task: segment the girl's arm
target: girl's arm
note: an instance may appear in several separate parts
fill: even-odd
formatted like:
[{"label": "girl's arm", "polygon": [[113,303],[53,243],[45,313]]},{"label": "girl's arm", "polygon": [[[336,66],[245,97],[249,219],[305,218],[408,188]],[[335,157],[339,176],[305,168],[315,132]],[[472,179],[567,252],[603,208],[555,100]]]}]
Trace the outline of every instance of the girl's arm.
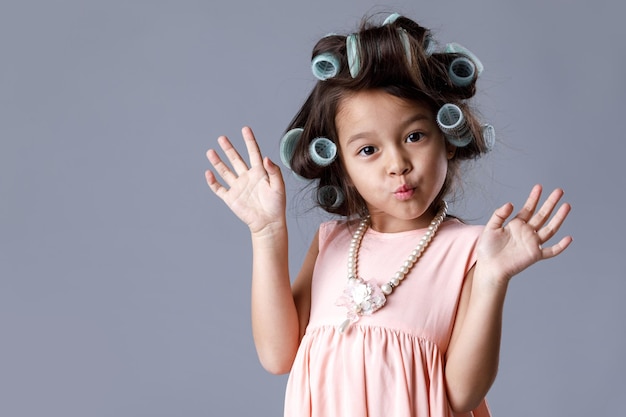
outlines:
[{"label": "girl's arm", "polygon": [[261,236],[253,236],[252,322],[253,335],[259,359],[265,369],[274,374],[281,374],[289,372],[294,361],[301,338],[308,322],[310,307],[310,298],[311,278],[318,251],[318,239],[316,234],[292,288],[290,284],[287,262],[287,229],[283,228]]},{"label": "girl's arm", "polygon": [[536,262],[556,256],[564,251],[573,239],[569,236],[562,239],[555,245],[545,248],[541,246],[556,234],[570,211],[570,204],[563,204],[550,220],[552,214],[563,194],[559,188],[551,194],[541,208],[535,213],[542,191],[540,186],[535,186],[521,211],[505,226],[505,222],[514,210],[510,203],[496,210],[486,226],[477,246],[477,262],[465,281],[451,339],[446,356],[445,374],[449,400],[454,412],[465,412],[473,410],[483,400],[496,377],[499,360],[503,307],[508,284],[511,278]]},{"label": "girl's arm", "polygon": [[308,314],[307,300],[313,263],[316,252],[310,251],[292,292],[288,267],[288,240],[285,210],[286,204],[284,183],[279,168],[267,158],[262,157],[257,143],[251,130],[245,126],[242,132],[250,160],[250,168],[225,136],[218,137],[218,142],[231,164],[231,170],[212,149],[207,152],[207,157],[217,173],[227,186],[220,184],[211,170],[206,171],[206,179],[209,186],[250,229],[253,250],[252,293],[252,323],[255,345],[262,365],[271,373],[283,373],[289,371],[299,344],[301,323]]}]

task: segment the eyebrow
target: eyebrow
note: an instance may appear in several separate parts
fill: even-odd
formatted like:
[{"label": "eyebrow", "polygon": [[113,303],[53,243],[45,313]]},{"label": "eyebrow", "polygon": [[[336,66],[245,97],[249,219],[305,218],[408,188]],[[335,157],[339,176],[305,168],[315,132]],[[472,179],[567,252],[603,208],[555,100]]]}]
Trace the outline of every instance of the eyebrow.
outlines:
[{"label": "eyebrow", "polygon": [[[407,118],[405,121],[400,124],[401,127],[405,127],[410,125],[416,122],[429,119],[429,115],[422,113],[417,113],[411,117]],[[350,145],[354,141],[370,135],[372,133],[369,131],[359,132],[354,134],[350,136],[346,142],[346,146]]]}]

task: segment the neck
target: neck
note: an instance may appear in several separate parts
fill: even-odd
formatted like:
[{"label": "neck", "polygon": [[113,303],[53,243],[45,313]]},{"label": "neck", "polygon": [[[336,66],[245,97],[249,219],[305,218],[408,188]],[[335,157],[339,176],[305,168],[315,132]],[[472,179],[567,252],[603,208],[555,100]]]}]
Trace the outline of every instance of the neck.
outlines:
[{"label": "neck", "polygon": [[427,228],[433,218],[437,213],[437,207],[428,210],[418,218],[410,219],[403,219],[389,216],[383,213],[377,213],[375,212],[370,214],[370,228],[378,232],[385,233],[396,233]]}]

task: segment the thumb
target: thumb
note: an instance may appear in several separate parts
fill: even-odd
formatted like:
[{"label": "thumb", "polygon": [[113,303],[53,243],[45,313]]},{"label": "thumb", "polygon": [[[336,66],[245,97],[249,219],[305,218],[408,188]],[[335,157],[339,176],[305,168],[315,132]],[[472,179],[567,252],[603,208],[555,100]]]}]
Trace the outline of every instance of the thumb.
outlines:
[{"label": "thumb", "polygon": [[283,179],[280,167],[273,163],[269,157],[265,157],[263,163],[265,169],[268,174],[270,183],[271,184],[278,182],[278,184],[283,185]]}]

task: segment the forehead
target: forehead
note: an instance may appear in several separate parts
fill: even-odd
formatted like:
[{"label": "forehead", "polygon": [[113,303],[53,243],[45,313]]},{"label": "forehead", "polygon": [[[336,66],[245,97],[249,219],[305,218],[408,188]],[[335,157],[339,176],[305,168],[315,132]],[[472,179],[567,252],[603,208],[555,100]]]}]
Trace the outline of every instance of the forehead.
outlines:
[{"label": "forehead", "polygon": [[428,122],[435,123],[435,115],[433,110],[424,102],[401,98],[381,90],[366,90],[353,93],[339,100],[335,123],[339,136],[350,135],[352,131],[360,130],[364,128],[376,130],[400,127],[412,120],[422,120]]}]

